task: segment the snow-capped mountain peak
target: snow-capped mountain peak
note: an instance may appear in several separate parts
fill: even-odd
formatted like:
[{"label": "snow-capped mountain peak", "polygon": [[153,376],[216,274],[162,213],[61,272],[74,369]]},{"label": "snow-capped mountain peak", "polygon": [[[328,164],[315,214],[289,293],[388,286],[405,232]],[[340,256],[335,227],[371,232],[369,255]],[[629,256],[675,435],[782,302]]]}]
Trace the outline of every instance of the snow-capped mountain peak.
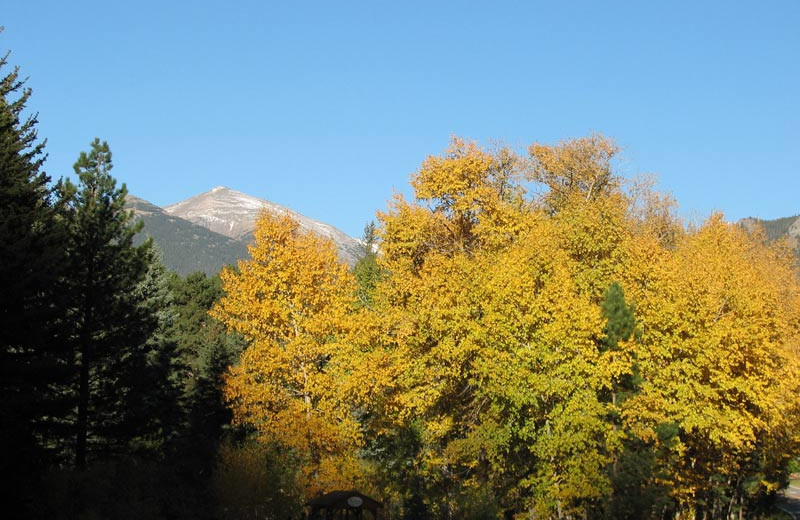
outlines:
[{"label": "snow-capped mountain peak", "polygon": [[256,222],[262,210],[278,215],[289,215],[297,221],[301,229],[312,232],[334,241],[341,259],[351,264],[355,261],[359,246],[359,242],[333,226],[303,215],[288,208],[224,186],[217,186],[209,191],[165,207],[167,213],[190,221],[217,233],[236,239],[245,239],[254,231]]}]

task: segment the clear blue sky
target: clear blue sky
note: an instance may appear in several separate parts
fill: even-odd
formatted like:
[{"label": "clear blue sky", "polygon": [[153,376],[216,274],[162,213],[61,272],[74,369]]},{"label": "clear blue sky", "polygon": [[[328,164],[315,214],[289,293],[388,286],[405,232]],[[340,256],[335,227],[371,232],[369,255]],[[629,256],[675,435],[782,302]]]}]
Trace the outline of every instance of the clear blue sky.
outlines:
[{"label": "clear blue sky", "polygon": [[521,149],[533,141],[551,142],[599,131],[616,139],[624,150],[624,174],[658,173],[661,188],[676,195],[684,215],[701,216],[720,209],[732,220],[751,215],[770,219],[800,213],[800,1],[582,2],[204,2],[106,2],[5,0],[0,11],[0,49],[8,50],[35,92],[28,106],[40,114],[40,136],[48,138],[48,172],[55,177],[71,173],[74,160],[96,135],[108,141],[114,153],[116,176],[137,195],[164,206],[222,184],[265,198],[332,224],[356,237],[396,190],[409,193],[408,177],[427,155],[442,152],[453,134],[484,141],[496,138]]}]

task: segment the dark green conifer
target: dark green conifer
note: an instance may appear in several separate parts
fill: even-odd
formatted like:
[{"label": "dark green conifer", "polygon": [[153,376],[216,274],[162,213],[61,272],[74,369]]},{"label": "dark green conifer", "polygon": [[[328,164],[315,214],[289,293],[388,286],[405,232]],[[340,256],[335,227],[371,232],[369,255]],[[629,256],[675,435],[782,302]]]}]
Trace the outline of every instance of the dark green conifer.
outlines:
[{"label": "dark green conifer", "polygon": [[184,370],[182,378],[183,400],[186,425],[184,444],[185,457],[191,458],[196,472],[206,474],[210,471],[216,449],[224,427],[230,423],[231,415],[222,395],[222,376],[229,366],[235,362],[244,347],[244,340],[237,335],[229,334],[224,326],[207,314],[223,293],[219,276],[207,277],[202,271],[188,275],[185,279],[177,275],[173,276],[170,284],[174,297],[174,309],[176,316],[174,328],[180,357],[180,365]]},{"label": "dark green conifer", "polygon": [[13,517],[30,490],[32,481],[52,457],[53,437],[57,435],[58,419],[65,411],[57,390],[65,375],[65,356],[57,337],[58,293],[53,290],[63,262],[64,229],[58,215],[58,208],[52,202],[50,179],[43,170],[45,143],[37,138],[36,115],[22,116],[32,91],[20,77],[18,67],[6,72],[8,55],[0,56],[0,445],[4,447],[0,460],[0,475],[9,476],[0,493],[5,512]]},{"label": "dark green conifer", "polygon": [[[622,431],[621,448],[614,456],[613,462],[609,468],[609,475],[613,490],[611,497],[606,501],[603,516],[610,519],[634,519],[648,517],[665,497],[665,491],[658,481],[654,466],[656,458],[653,446],[642,441],[625,430],[620,414],[624,402],[640,389],[642,381],[634,358],[630,372],[613,381],[608,401],[610,401],[610,419],[613,429]],[[620,284],[613,282],[606,291],[601,306],[602,316],[606,321],[600,346],[601,351],[620,350],[620,342],[638,339],[639,334],[635,317],[635,306],[626,301],[624,291]]]},{"label": "dark green conifer", "polygon": [[378,262],[378,238],[374,222],[370,222],[365,226],[362,241],[360,254],[353,268],[354,275],[358,283],[357,296],[359,304],[367,307],[372,304],[372,296],[376,286],[383,276],[382,270]]},{"label": "dark green conifer", "polygon": [[117,189],[116,180],[109,174],[112,168],[111,153],[107,143],[95,138],[88,153],[82,152],[74,167],[80,183],[77,187],[68,182],[64,185],[63,194],[69,208],[68,276],[64,287],[70,296],[69,321],[73,326],[71,341],[74,348],[77,371],[75,433],[75,466],[84,469],[90,454],[105,456],[128,451],[130,441],[142,435],[144,426],[132,403],[142,397],[142,387],[148,379],[143,372],[147,369],[148,342],[158,327],[158,320],[145,303],[147,296],[141,287],[153,258],[152,243],[148,241],[138,247],[133,245],[134,235],[141,230],[141,224],[135,222],[133,213],[125,209],[126,186]]},{"label": "dark green conifer", "polygon": [[613,282],[606,291],[601,306],[602,315],[607,321],[606,325],[603,332],[605,336],[603,343],[604,349],[613,350],[618,349],[619,341],[626,341],[631,339],[636,331],[636,325],[633,306],[627,304],[623,290],[619,283]]}]

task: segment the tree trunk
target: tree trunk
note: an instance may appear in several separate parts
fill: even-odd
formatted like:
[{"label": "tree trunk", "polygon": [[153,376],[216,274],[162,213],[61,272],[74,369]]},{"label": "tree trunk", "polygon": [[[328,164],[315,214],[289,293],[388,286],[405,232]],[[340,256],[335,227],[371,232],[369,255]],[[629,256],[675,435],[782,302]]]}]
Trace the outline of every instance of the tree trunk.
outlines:
[{"label": "tree trunk", "polygon": [[80,358],[78,400],[78,412],[76,430],[76,442],[75,465],[77,469],[82,470],[86,469],[86,464],[88,429],[89,383],[91,340],[91,332],[93,325],[93,311],[92,307],[93,295],[91,290],[94,276],[93,259],[89,266],[86,285],[87,289],[83,304],[83,322],[81,327],[79,348]]},{"label": "tree trunk", "polygon": [[79,392],[78,397],[78,410],[76,430],[76,442],[75,465],[77,469],[82,470],[86,468],[86,459],[88,428],[89,381],[89,348],[88,333],[83,330],[81,334],[80,355]]}]

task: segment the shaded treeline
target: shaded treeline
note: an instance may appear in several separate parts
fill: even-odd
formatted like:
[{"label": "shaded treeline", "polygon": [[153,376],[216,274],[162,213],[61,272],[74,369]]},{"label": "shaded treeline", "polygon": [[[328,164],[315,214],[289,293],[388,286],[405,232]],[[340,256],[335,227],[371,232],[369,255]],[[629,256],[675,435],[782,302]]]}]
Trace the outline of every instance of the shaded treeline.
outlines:
[{"label": "shaded treeline", "polygon": [[786,237],[790,230],[793,224],[795,224],[800,216],[795,214],[794,216],[786,217],[770,220],[754,219],[760,226],[763,230],[768,240],[777,240]]},{"label": "shaded treeline", "polygon": [[242,341],[228,333],[206,314],[221,292],[219,279],[199,274],[184,278],[165,272],[150,241],[134,246],[133,237],[142,228],[125,208],[126,190],[111,177],[112,159],[109,145],[96,139],[75,163],[77,186],[65,179],[53,184],[43,169],[45,143],[36,136],[36,116],[24,116],[30,93],[16,69],[8,70],[7,54],[0,63],[0,259],[0,417],[2,446],[3,514],[4,518],[202,518],[214,515],[208,499],[218,443],[231,418],[221,399],[221,375],[243,347]]}]

